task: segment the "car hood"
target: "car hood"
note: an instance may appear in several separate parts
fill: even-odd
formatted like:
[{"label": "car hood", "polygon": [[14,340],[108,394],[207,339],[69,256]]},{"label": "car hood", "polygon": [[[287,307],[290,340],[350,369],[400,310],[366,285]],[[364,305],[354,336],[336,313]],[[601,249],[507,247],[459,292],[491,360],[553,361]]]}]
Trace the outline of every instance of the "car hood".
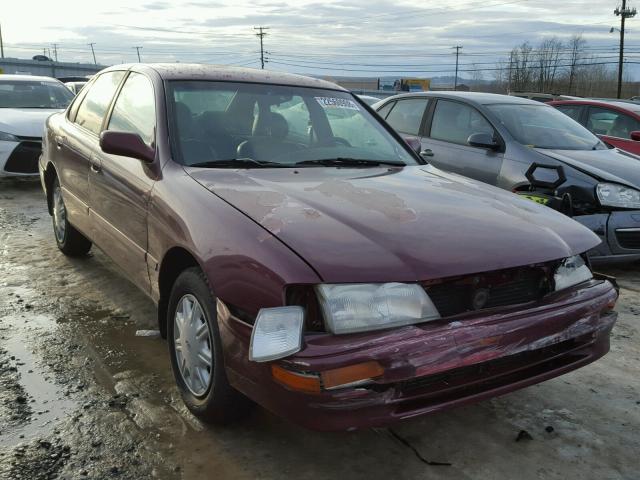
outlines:
[{"label": "car hood", "polygon": [[187,172],[199,183],[270,231],[310,264],[325,282],[370,282],[426,280],[525,265],[562,258],[584,252],[601,242],[591,231],[563,215],[500,189],[427,166],[411,166],[400,169],[376,168],[357,169],[349,168],[255,169],[235,170],[186,168]]},{"label": "car hood", "polygon": [[62,111],[62,109],[19,108],[0,108],[0,131],[14,135],[32,137],[42,137],[43,132],[46,119],[52,114]]},{"label": "car hood", "polygon": [[630,186],[636,188],[640,188],[640,157],[616,148],[603,150],[562,150],[542,149],[536,148],[535,150],[544,155],[555,159],[563,163],[573,167],[599,180],[614,182]]}]

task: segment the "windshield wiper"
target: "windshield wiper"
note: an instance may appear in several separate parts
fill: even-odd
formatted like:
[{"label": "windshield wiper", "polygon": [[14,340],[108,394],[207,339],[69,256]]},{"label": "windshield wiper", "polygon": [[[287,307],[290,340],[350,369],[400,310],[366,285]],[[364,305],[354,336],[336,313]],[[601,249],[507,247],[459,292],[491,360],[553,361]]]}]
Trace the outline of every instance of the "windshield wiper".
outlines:
[{"label": "windshield wiper", "polygon": [[310,165],[333,166],[376,166],[380,165],[403,166],[407,165],[403,162],[388,160],[381,160],[363,159],[344,157],[338,157],[336,158],[322,159],[301,161],[294,164],[296,166]]},{"label": "windshield wiper", "polygon": [[235,158],[237,159],[215,160],[187,165],[192,167],[215,168],[262,168],[283,167],[287,166],[280,163],[265,161],[260,161],[250,158]]}]

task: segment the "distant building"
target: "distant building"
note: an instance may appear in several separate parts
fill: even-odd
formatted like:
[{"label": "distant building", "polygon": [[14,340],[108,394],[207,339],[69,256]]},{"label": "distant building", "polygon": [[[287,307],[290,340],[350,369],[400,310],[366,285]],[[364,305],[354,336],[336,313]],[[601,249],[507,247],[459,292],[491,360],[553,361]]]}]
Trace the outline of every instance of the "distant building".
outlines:
[{"label": "distant building", "polygon": [[106,67],[102,65],[89,64],[83,63],[56,62],[54,61],[10,58],[2,58],[0,61],[0,74],[20,74],[29,75],[48,76],[56,78],[71,77],[84,77],[92,75]]}]

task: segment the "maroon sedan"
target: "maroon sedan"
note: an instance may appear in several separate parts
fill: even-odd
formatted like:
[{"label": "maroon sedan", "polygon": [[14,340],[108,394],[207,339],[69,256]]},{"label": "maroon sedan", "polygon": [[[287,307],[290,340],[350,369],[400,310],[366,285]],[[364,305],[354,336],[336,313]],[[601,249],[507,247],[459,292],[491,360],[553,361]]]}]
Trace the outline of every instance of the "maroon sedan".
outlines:
[{"label": "maroon sedan", "polygon": [[640,155],[640,103],[610,100],[568,100],[566,101],[553,101],[548,103],[580,123],[607,143],[622,150]]},{"label": "maroon sedan", "polygon": [[240,413],[246,397],[287,418],[316,429],[340,430],[382,425],[501,394],[551,378],[590,363],[608,351],[617,295],[611,283],[592,274],[583,254],[600,241],[588,229],[558,213],[499,189],[429,167],[359,99],[332,83],[287,74],[201,65],[139,65],[110,67],[94,77],[65,112],[49,117],[40,169],[58,246],[66,255],[83,256],[95,244],[116,262],[130,279],[158,304],[158,327],[167,338],[176,383],[189,410],[205,420],[224,423]]}]

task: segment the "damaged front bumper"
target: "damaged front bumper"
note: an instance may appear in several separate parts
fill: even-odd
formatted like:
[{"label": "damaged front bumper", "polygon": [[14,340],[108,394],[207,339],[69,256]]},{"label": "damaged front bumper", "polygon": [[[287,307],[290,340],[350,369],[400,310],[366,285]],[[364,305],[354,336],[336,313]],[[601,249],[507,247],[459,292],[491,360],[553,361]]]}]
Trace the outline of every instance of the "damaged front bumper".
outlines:
[{"label": "damaged front bumper", "polygon": [[575,287],[547,295],[542,302],[499,309],[375,333],[336,336],[327,334],[307,334],[305,349],[288,358],[274,363],[292,372],[323,372],[365,362],[375,361],[384,368],[382,375],[363,385],[304,393],[287,389],[272,377],[270,365],[249,362],[247,356],[252,327],[232,317],[223,307],[218,311],[225,354],[225,366],[232,385],[272,412],[309,428],[320,430],[345,430],[386,425],[397,421],[462,405],[503,394],[557,376],[585,365],[603,356],[609,349],[609,335],[617,316],[611,309],[618,296],[610,281],[595,279]]},{"label": "damaged front bumper", "polygon": [[588,252],[589,258],[593,264],[614,263],[631,262],[640,260],[640,211],[614,211],[612,212],[576,216],[572,218],[584,225],[598,235],[602,243]]}]

